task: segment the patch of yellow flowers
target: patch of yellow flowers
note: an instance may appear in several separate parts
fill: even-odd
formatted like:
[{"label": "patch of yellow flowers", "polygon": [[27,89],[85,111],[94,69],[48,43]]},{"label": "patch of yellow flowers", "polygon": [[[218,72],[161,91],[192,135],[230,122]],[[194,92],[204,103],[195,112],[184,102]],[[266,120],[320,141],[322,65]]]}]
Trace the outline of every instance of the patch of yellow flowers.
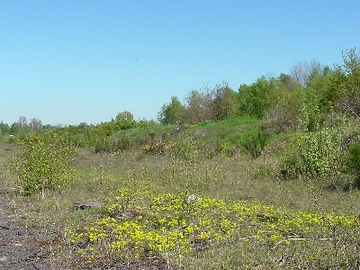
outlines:
[{"label": "patch of yellow flowers", "polygon": [[[293,212],[255,202],[243,201],[234,201],[226,202],[220,199],[208,198],[200,198],[194,195],[182,194],[162,194],[153,195],[144,188],[132,192],[127,188],[118,192],[119,196],[110,199],[107,209],[108,216],[100,219],[81,232],[72,234],[70,240],[73,245],[84,243],[80,249],[88,252],[89,256],[96,257],[96,250],[106,250],[119,260],[139,260],[151,256],[165,256],[171,254],[184,254],[230,241],[263,241],[273,244],[280,242],[288,243],[287,239],[292,237],[313,238],[330,237],[334,226],[338,226],[349,231],[356,231],[360,226],[359,217],[351,215],[337,215],[333,213],[314,213],[299,211]],[[136,195],[137,199],[130,199],[131,194]]]}]

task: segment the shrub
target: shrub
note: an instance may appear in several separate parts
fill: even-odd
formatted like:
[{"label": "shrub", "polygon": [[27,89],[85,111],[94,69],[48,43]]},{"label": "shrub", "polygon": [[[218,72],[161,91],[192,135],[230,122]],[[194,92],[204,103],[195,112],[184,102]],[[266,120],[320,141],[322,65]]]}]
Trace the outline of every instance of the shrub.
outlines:
[{"label": "shrub", "polygon": [[349,146],[349,152],[347,160],[347,166],[350,170],[352,172],[356,174],[354,185],[355,188],[360,189],[360,144],[354,144]]},{"label": "shrub", "polygon": [[187,133],[182,133],[172,145],[171,149],[171,153],[175,156],[190,162],[195,162],[198,156],[199,152],[199,142],[196,137],[192,135]]},{"label": "shrub", "polygon": [[132,144],[131,140],[124,134],[123,133],[119,133],[115,136],[109,137],[105,137],[98,140],[95,145],[95,153],[104,152],[112,153],[119,152],[130,149],[130,148]]},{"label": "shrub", "polygon": [[54,133],[44,135],[28,135],[20,142],[21,146],[21,152],[10,160],[10,166],[20,181],[24,194],[29,195],[40,190],[43,198],[44,196],[45,189],[51,189],[55,190],[63,188],[72,178],[75,172],[71,165],[72,158],[75,153],[75,148],[69,144],[69,138],[65,135],[59,137]]},{"label": "shrub", "polygon": [[301,88],[296,88],[292,91],[280,92],[280,97],[277,105],[269,110],[268,115],[269,121],[268,125],[270,129],[276,132],[299,131],[313,131],[317,130],[321,123],[321,117],[319,109],[319,102],[313,89],[309,89],[305,90]]},{"label": "shrub", "polygon": [[341,143],[340,134],[329,130],[311,133],[298,137],[292,144],[288,146],[287,152],[281,166],[280,172],[283,177],[288,178],[297,178],[301,176],[310,179],[328,179],[337,175],[341,170],[342,165],[341,162]]},{"label": "shrub", "polygon": [[170,136],[168,133],[164,132],[160,138],[156,138],[154,132],[151,132],[145,136],[141,139],[142,144],[142,148],[141,148],[144,153],[153,154],[163,154],[167,153],[170,149],[172,145],[172,139],[171,141]]},{"label": "shrub", "polygon": [[264,150],[269,138],[269,133],[264,130],[260,129],[262,130],[258,130],[255,134],[250,134],[241,142],[241,146],[243,146],[254,159],[260,156],[263,150]]}]

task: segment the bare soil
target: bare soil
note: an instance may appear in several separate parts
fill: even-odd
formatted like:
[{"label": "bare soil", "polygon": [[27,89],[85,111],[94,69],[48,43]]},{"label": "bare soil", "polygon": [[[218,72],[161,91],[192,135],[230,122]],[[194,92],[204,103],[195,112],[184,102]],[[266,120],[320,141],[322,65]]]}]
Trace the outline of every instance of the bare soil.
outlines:
[{"label": "bare soil", "polygon": [[7,194],[8,190],[0,190],[0,269],[13,270],[18,270],[22,269],[26,270],[53,269],[57,269],[55,265],[50,265],[44,262],[50,253],[51,245],[45,240],[41,229],[33,229],[27,228],[21,225],[21,217],[15,213],[15,201],[10,198]]}]

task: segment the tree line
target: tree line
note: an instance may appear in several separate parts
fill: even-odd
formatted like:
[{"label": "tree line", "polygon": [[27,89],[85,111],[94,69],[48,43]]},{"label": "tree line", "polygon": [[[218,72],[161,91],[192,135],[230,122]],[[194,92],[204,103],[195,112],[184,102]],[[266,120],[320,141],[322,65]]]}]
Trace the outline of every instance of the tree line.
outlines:
[{"label": "tree line", "polygon": [[289,74],[282,73],[277,77],[268,77],[262,76],[250,85],[241,84],[236,92],[225,82],[212,88],[206,86],[199,90],[193,90],[186,97],[182,104],[177,96],[172,97],[170,102],[163,105],[158,114],[158,121],[162,124],[195,124],[207,121],[214,121],[227,119],[240,116],[250,116],[262,120],[266,119],[274,130],[279,132],[288,131],[313,131],[320,127],[326,117],[332,114],[341,113],[360,119],[360,59],[356,49],[351,49],[342,53],[343,59],[343,64],[332,67],[324,66],[314,60],[310,63],[304,62],[293,66]]},{"label": "tree line", "polygon": [[78,125],[72,125],[65,127],[59,126],[43,125],[41,120],[34,118],[29,121],[23,116],[16,122],[10,125],[0,122],[0,134],[20,135],[29,132],[41,132],[53,129],[66,130],[73,134],[88,134],[89,131],[108,136],[118,131],[137,127],[159,125],[192,125],[207,121],[215,121],[228,119],[240,116],[249,116],[261,120],[266,120],[268,128],[275,132],[296,131],[313,131],[321,127],[325,120],[335,114],[341,114],[360,119],[360,57],[356,49],[350,49],[342,53],[343,63],[334,67],[324,66],[314,60],[309,63],[305,62],[294,65],[288,75],[283,73],[276,77],[269,77],[261,76],[252,84],[243,84],[235,91],[225,82],[218,84],[213,87],[205,86],[199,90],[193,90],[189,92],[182,103],[177,96],[172,96],[170,102],[162,105],[158,113],[157,122],[153,120],[135,120],[131,112],[127,111],[119,112],[114,119],[94,125],[89,125],[83,122]]}]

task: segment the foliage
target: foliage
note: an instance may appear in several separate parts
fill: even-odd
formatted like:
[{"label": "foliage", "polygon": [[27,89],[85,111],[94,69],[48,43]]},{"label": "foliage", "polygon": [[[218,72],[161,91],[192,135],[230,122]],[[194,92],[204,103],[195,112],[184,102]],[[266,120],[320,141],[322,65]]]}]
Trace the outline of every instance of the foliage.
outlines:
[{"label": "foliage", "polygon": [[302,87],[305,88],[308,86],[310,81],[314,75],[315,74],[320,72],[323,68],[319,62],[315,60],[313,60],[309,63],[305,62],[298,63],[291,68],[291,72],[290,72],[292,80],[297,84]]},{"label": "foliage", "polygon": [[261,130],[257,130],[255,134],[247,134],[247,136],[241,141],[241,145],[246,149],[251,156],[254,159],[260,156],[265,148],[266,145],[268,141],[270,134],[266,131],[263,129],[259,129]]},{"label": "foliage", "polygon": [[186,100],[184,118],[184,123],[189,124],[197,124],[206,121],[212,120],[213,117],[212,112],[211,103],[212,105],[211,93],[206,89],[203,91],[193,90],[186,96]]},{"label": "foliage", "polygon": [[172,97],[171,99],[171,103],[169,104],[164,104],[161,108],[160,112],[158,114],[158,119],[161,124],[177,124],[183,121],[184,109],[184,107],[180,102],[177,97]]},{"label": "foliage", "polygon": [[276,102],[277,94],[276,96],[277,82],[274,78],[267,79],[263,76],[250,86],[246,85],[241,85],[239,89],[240,111],[241,115],[246,115],[260,119],[264,118],[267,112]]},{"label": "foliage", "polygon": [[74,147],[69,144],[69,139],[65,136],[59,137],[54,133],[43,135],[27,135],[21,143],[21,151],[19,155],[10,160],[10,165],[14,172],[18,177],[24,193],[25,195],[29,195],[35,192],[41,191],[43,198],[45,189],[57,190],[64,188],[69,181],[71,181],[74,176],[74,170],[71,165],[71,162],[75,151]]},{"label": "foliage", "polygon": [[94,148],[96,153],[103,152],[110,152],[108,153],[121,152],[127,150],[131,148],[132,142],[126,135],[126,134],[121,131],[117,133],[110,137],[106,137],[97,141]]},{"label": "foliage", "polygon": [[149,137],[146,141],[144,139],[144,143],[142,147],[143,152],[153,154],[164,154],[169,152],[172,146],[173,142],[170,138],[169,134],[166,133],[162,134],[161,138],[156,138],[154,133],[151,133]]},{"label": "foliage", "polygon": [[116,130],[124,130],[136,127],[136,121],[135,121],[132,113],[128,111],[122,111],[124,112],[119,112],[116,116],[115,120],[116,124],[117,125]]},{"label": "foliage", "polygon": [[335,70],[333,75],[330,79],[330,83],[328,89],[324,93],[323,98],[323,103],[328,105],[329,108],[337,108],[337,109],[347,113],[355,118],[360,119],[360,106],[359,108],[360,100],[360,58],[359,53],[357,53],[355,49],[351,49],[343,53],[343,62],[344,62],[342,66],[335,66]]},{"label": "foliage", "polygon": [[321,131],[305,134],[298,137],[289,145],[283,161],[281,170],[280,171],[283,177],[288,178],[296,178],[301,177],[318,181],[318,182],[322,179],[330,179],[336,176],[341,172],[343,167],[341,157],[342,152],[341,147],[341,138],[340,134],[330,130]]},{"label": "foliage", "polygon": [[0,124],[0,135],[10,134],[10,129],[9,125],[1,121]]},{"label": "foliage", "polygon": [[252,202],[242,201],[226,201],[209,197],[202,197],[184,192],[176,193],[159,193],[147,188],[143,185],[128,185],[125,180],[124,188],[117,190],[116,194],[108,199],[106,210],[108,214],[85,227],[72,228],[69,241],[74,247],[79,261],[87,265],[95,267],[99,265],[102,259],[115,261],[136,262],[151,257],[170,259],[181,265],[181,257],[201,251],[223,246],[233,242],[252,243],[262,243],[275,247],[282,244],[284,248],[294,245],[298,241],[330,241],[335,236],[334,232],[345,230],[350,234],[356,234],[359,225],[359,218],[355,215],[284,210],[275,206],[262,204],[256,201]]},{"label": "foliage", "polygon": [[356,174],[354,185],[355,188],[360,189],[360,144],[356,143],[358,144],[354,144],[350,145],[347,160],[347,164],[346,164],[351,171]]},{"label": "foliage", "polygon": [[271,130],[280,133],[280,132],[299,131],[314,131],[319,128],[321,121],[321,117],[319,109],[319,102],[313,89],[308,89],[304,90],[298,86],[290,91],[283,91],[279,93],[279,99],[277,105],[270,109],[268,114],[269,126]]},{"label": "foliage", "polygon": [[239,109],[238,94],[230,88],[228,84],[224,82],[223,85],[216,85],[211,91],[212,98],[212,102],[213,120],[223,120],[233,118],[239,115]]},{"label": "foliage", "polygon": [[158,114],[158,119],[160,123],[165,125],[168,124],[174,125],[175,124],[198,124],[205,121],[211,121],[229,119],[238,116],[239,105],[238,98],[238,94],[230,88],[228,84],[225,82],[221,85],[217,84],[212,88],[205,86],[199,90],[193,90],[186,96],[184,105],[180,103],[177,97],[172,97],[170,104],[164,104]]},{"label": "foliage", "polygon": [[199,151],[199,142],[197,138],[193,135],[189,133],[186,132],[182,134],[173,142],[171,149],[171,154],[177,157],[185,160],[191,162],[195,162],[196,158],[198,157]]}]

